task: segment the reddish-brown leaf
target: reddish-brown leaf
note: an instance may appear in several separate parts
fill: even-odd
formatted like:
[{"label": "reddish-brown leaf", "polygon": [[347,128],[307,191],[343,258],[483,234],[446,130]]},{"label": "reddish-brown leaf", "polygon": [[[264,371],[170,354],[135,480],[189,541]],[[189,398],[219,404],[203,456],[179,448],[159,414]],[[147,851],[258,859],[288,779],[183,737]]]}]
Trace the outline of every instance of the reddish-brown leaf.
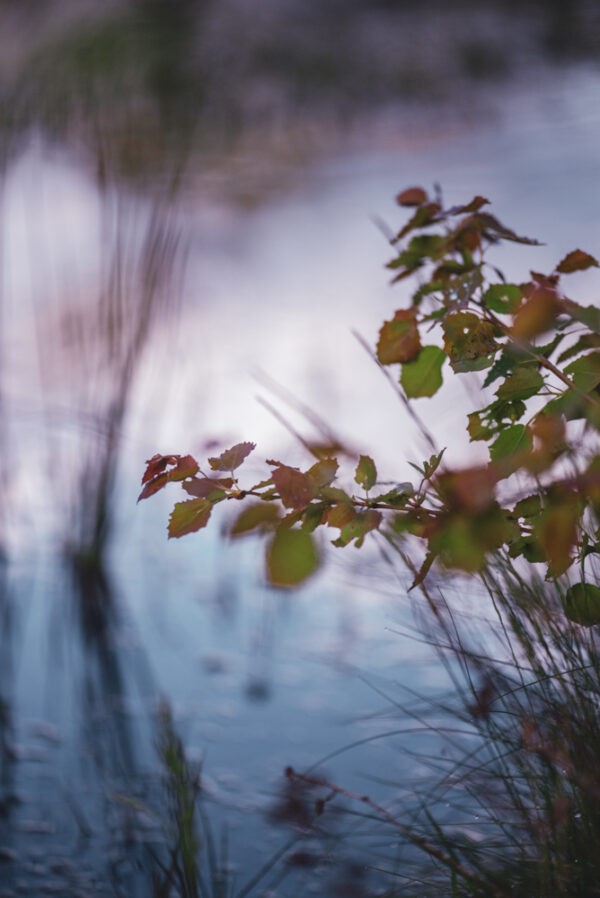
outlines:
[{"label": "reddish-brown leaf", "polygon": [[352,521],[356,515],[356,513],[352,505],[346,502],[340,502],[332,507],[327,514],[327,522],[329,526],[341,528]]},{"label": "reddish-brown leaf", "polygon": [[239,467],[245,459],[255,448],[257,444],[250,442],[242,442],[225,451],[218,457],[212,457],[208,459],[210,465],[212,470],[221,471],[232,471]]},{"label": "reddish-brown leaf", "polygon": [[138,497],[138,502],[153,495],[165,486],[169,481],[168,473],[165,472],[157,476],[145,485]]},{"label": "reddish-brown leaf", "polygon": [[468,204],[462,206],[454,207],[447,212],[450,214],[473,213],[477,212],[485,205],[489,205],[491,201],[477,194]]},{"label": "reddish-brown leaf", "polygon": [[178,503],[174,507],[169,520],[168,531],[169,538],[178,538],[184,535],[195,532],[207,525],[212,509],[212,505],[207,499],[201,498],[194,499]]},{"label": "reddish-brown leaf", "polygon": [[177,456],[176,464],[172,471],[169,472],[169,481],[180,481],[185,479],[185,478],[194,476],[199,470],[198,465],[194,458],[190,455],[188,455],[183,457]]},{"label": "reddish-brown leaf", "polygon": [[[168,482],[181,481],[196,474],[198,470],[197,461],[190,455],[185,456],[173,455],[156,455],[147,462],[147,468],[142,479],[142,485],[146,484],[138,498],[138,502],[153,495],[165,486]],[[170,464],[174,466],[169,471],[165,470]]]},{"label": "reddish-brown leaf", "polygon": [[540,522],[538,536],[539,541],[549,562],[549,571],[551,575],[557,577],[564,573],[572,563],[572,554],[577,538],[577,532],[578,510],[575,501],[568,503],[552,505],[543,513]]},{"label": "reddish-brown leaf", "polygon": [[556,271],[562,273],[571,273],[577,271],[584,270],[590,267],[599,267],[598,261],[591,255],[579,249],[576,249],[565,256],[556,268]]},{"label": "reddish-brown leaf", "polygon": [[396,198],[397,203],[402,206],[417,206],[428,201],[427,193],[422,188],[416,187],[405,189]]},{"label": "reddish-brown leaf", "polygon": [[280,465],[272,472],[272,480],[280,495],[283,505],[288,508],[301,509],[307,505],[315,495],[315,489],[310,477],[296,469],[285,465]]},{"label": "reddish-brown leaf", "polygon": [[516,338],[528,340],[543,333],[551,328],[556,317],[560,310],[560,305],[556,291],[545,287],[537,286],[531,292],[526,302],[521,305],[514,318],[513,333]]},{"label": "reddish-brown leaf", "polygon": [[198,498],[207,498],[217,490],[224,490],[230,488],[233,484],[232,478],[224,478],[194,477],[183,484],[183,489],[191,495]]},{"label": "reddish-brown leaf", "polygon": [[453,511],[464,511],[476,514],[486,510],[495,502],[495,488],[499,478],[499,474],[492,465],[470,467],[456,472],[446,471],[437,478],[437,484],[445,501]]},{"label": "reddish-brown leaf", "polygon": [[146,462],[147,466],[146,470],[142,478],[142,484],[144,484],[163,472],[167,466],[176,462],[179,456],[175,455],[164,455],[156,454]]},{"label": "reddish-brown leaf", "polygon": [[384,323],[379,332],[379,338],[376,349],[379,362],[383,365],[409,362],[416,358],[421,348],[420,336],[417,326],[416,313],[414,309],[396,311],[393,319]]}]

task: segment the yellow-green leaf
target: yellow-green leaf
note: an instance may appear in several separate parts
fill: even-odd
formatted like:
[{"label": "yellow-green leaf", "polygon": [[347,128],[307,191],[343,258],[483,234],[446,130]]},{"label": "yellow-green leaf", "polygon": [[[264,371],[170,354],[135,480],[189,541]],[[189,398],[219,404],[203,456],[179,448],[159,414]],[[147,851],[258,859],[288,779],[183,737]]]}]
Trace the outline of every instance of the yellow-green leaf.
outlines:
[{"label": "yellow-green leaf", "polygon": [[169,539],[173,537],[178,538],[189,533],[195,532],[206,526],[211,514],[212,506],[211,502],[203,498],[198,498],[187,501],[176,503],[169,519],[168,530]]},{"label": "yellow-green leaf", "polygon": [[371,489],[375,483],[377,478],[377,471],[373,459],[368,456],[361,455],[355,473],[355,481],[367,491]]},{"label": "yellow-green leaf", "polygon": [[566,593],[563,602],[564,613],[568,619],[583,626],[590,626],[600,624],[600,588],[590,584],[580,582],[569,588]]},{"label": "yellow-green leaf", "polygon": [[515,424],[505,428],[490,446],[490,455],[492,460],[496,461],[501,460],[516,453],[530,449],[532,445],[532,438],[528,429],[522,424]]},{"label": "yellow-green leaf", "polygon": [[527,399],[539,392],[544,384],[543,376],[533,367],[520,366],[500,385],[496,393],[499,399],[510,401]]},{"label": "yellow-green leaf", "polygon": [[241,511],[231,528],[230,533],[232,537],[243,535],[251,531],[258,529],[262,530],[272,528],[279,520],[280,518],[277,506],[270,502],[259,502],[248,506]]},{"label": "yellow-green leaf", "polygon": [[428,397],[433,396],[442,385],[442,366],[446,358],[444,351],[435,346],[424,346],[415,360],[402,365],[400,382],[406,394],[410,398]]},{"label": "yellow-green leaf", "polygon": [[319,556],[312,536],[307,531],[283,528],[279,528],[272,537],[267,548],[266,565],[267,577],[271,585],[282,588],[292,588],[301,584],[316,570],[319,564]]}]

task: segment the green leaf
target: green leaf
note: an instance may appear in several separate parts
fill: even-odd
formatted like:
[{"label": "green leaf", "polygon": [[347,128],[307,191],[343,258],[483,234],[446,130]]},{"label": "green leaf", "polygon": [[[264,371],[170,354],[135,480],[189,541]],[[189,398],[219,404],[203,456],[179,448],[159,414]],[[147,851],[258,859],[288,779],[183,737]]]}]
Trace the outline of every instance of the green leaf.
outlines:
[{"label": "green leaf", "polygon": [[432,534],[429,541],[429,549],[440,557],[446,566],[472,572],[479,570],[485,565],[488,553],[495,551],[518,536],[519,532],[514,522],[509,521],[505,511],[493,502],[484,513],[475,516],[467,514],[454,515],[439,523],[437,528]]},{"label": "green leaf", "polygon": [[232,471],[239,467],[248,455],[256,448],[256,444],[251,442],[242,442],[225,451],[218,457],[213,457],[208,459],[210,465],[212,470],[223,471]]},{"label": "green leaf", "polygon": [[552,414],[563,415],[568,421],[585,418],[589,403],[586,400],[579,392],[573,389],[567,389],[557,397],[551,400],[540,411]]},{"label": "green leaf", "polygon": [[432,397],[442,385],[442,366],[447,357],[444,351],[435,346],[424,346],[415,360],[402,365],[400,382],[408,398]]},{"label": "green leaf", "polygon": [[582,336],[576,343],[569,347],[560,354],[558,358],[559,363],[564,362],[576,355],[577,355],[590,349],[594,349],[600,347],[600,334],[590,333]]},{"label": "green leaf", "polygon": [[205,527],[210,517],[212,506],[211,502],[203,498],[197,498],[182,502],[176,503],[169,519],[168,530],[169,538],[178,538],[184,535],[195,532]]},{"label": "green leaf", "polygon": [[536,517],[539,515],[542,509],[542,504],[541,497],[538,493],[519,500],[516,504],[513,512],[516,517],[528,519]]},{"label": "green leaf", "polygon": [[401,507],[405,505],[407,501],[414,493],[414,488],[411,482],[401,482],[394,488],[383,494],[371,497],[371,504],[382,503],[396,507]]},{"label": "green leaf", "polygon": [[462,359],[451,362],[453,370],[457,373],[465,373],[483,370],[490,367],[493,364],[494,354],[473,359]]},{"label": "green leaf", "polygon": [[574,319],[584,324],[592,331],[597,334],[600,334],[600,309],[594,306],[583,307],[576,303],[570,300],[564,300],[562,304],[565,311]]},{"label": "green leaf", "polygon": [[495,284],[490,286],[483,297],[483,301],[486,307],[495,312],[501,314],[513,314],[517,309],[522,296],[520,288],[516,285],[512,284]]},{"label": "green leaf", "polygon": [[367,491],[371,490],[377,479],[377,471],[374,461],[369,456],[361,455],[355,473],[355,480],[357,484],[361,486]]},{"label": "green leaf", "polygon": [[282,588],[293,588],[303,583],[317,568],[319,564],[319,556],[313,539],[309,533],[301,530],[279,528],[269,542],[266,557],[266,572],[269,583],[274,586]]},{"label": "green leaf", "polygon": [[312,503],[303,511],[301,529],[307,532],[312,532],[322,523],[325,512],[330,508],[326,503]]},{"label": "green leaf", "polygon": [[600,624],[600,588],[590,584],[580,582],[569,588],[566,593],[563,602],[564,613],[568,619],[583,626],[591,626]]},{"label": "green leaf", "polygon": [[565,373],[572,375],[575,386],[584,392],[589,392],[600,384],[600,353],[595,352],[576,360],[565,368]]},{"label": "green leaf", "polygon": [[[340,531],[340,536],[331,543],[337,547],[343,547],[355,539],[355,545],[358,549],[362,546],[366,533],[379,528],[382,520],[382,516],[380,512],[371,509],[363,513],[357,514],[347,523],[341,526]],[[330,515],[328,520],[329,526],[339,526],[339,524],[334,524]]]},{"label": "green leaf", "polygon": [[468,415],[468,424],[467,429],[469,433],[471,441],[487,440],[492,435],[493,431],[490,427],[484,425],[481,419],[481,412],[473,412]]},{"label": "green leaf", "polygon": [[238,516],[230,529],[230,536],[236,537],[250,532],[257,529],[263,530],[272,528],[280,519],[279,512],[275,505],[267,502],[258,502],[244,508]]},{"label": "green leaf", "polygon": [[529,450],[532,445],[532,439],[529,430],[522,424],[514,424],[505,428],[490,447],[490,455],[492,460],[496,461],[504,459],[518,452]]},{"label": "green leaf", "polygon": [[339,503],[352,505],[352,499],[345,491],[337,487],[333,487],[323,487],[320,492],[321,497],[326,500],[333,503]]},{"label": "green leaf", "polygon": [[500,424],[505,421],[514,423],[522,417],[526,410],[526,404],[521,400],[495,400],[488,408],[488,412],[487,416],[491,422],[496,422],[496,424]]},{"label": "green leaf", "polygon": [[396,236],[393,242],[399,241],[408,233],[413,230],[428,226],[436,221],[438,216],[441,211],[439,204],[435,202],[431,202],[419,206],[412,217]]},{"label": "green leaf", "polygon": [[[437,292],[443,292],[445,288],[445,283],[441,281],[431,281],[421,285],[412,295],[413,306],[418,307],[421,303],[424,297]],[[441,313],[445,313],[445,309],[443,309]]]},{"label": "green leaf", "polygon": [[543,378],[536,368],[529,366],[521,366],[509,377],[501,384],[496,393],[499,399],[511,401],[518,400],[524,400],[538,393],[544,384]]},{"label": "green leaf", "polygon": [[521,555],[530,563],[542,563],[546,561],[546,555],[537,541],[530,536],[526,536],[511,540],[509,546],[508,553],[511,558],[515,558]]},{"label": "green leaf", "polygon": [[[497,348],[492,325],[471,312],[457,312],[447,316],[443,322],[444,339],[444,348],[450,359],[451,365],[455,371],[466,370],[478,370],[478,368],[469,367],[468,363],[486,356],[486,361],[478,366],[480,368],[491,364],[490,356]],[[466,362],[468,367],[463,367]]]}]

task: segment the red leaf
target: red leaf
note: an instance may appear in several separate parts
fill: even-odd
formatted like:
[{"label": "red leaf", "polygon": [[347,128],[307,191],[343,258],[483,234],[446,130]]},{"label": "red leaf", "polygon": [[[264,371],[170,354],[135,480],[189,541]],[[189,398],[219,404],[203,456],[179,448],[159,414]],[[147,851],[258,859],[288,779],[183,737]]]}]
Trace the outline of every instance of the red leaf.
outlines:
[{"label": "red leaf", "polygon": [[579,249],[576,249],[568,254],[559,264],[556,268],[556,271],[562,273],[570,273],[576,271],[584,270],[590,267],[599,267],[599,264],[595,258],[589,254]]},{"label": "red leaf", "polygon": [[138,498],[138,502],[153,495],[165,486],[169,481],[169,477],[167,473],[162,473],[145,485]]},{"label": "red leaf", "polygon": [[147,468],[142,478],[142,485],[163,472],[168,465],[176,462],[178,456],[174,455],[164,455],[156,454],[146,462]]},{"label": "red leaf", "polygon": [[396,198],[397,203],[402,206],[417,206],[427,202],[428,197],[426,192],[422,188],[416,187],[405,189]]},{"label": "red leaf", "polygon": [[[146,484],[139,496],[137,501],[147,498],[159,491],[169,482],[180,481],[193,476],[197,473],[198,469],[197,461],[190,455],[185,456],[173,455],[162,456],[157,454],[147,461],[147,468],[142,479],[142,485]],[[175,466],[169,471],[164,470],[170,465]]]},{"label": "red leaf", "polygon": [[212,505],[207,499],[201,498],[198,498],[178,503],[175,505],[169,520],[168,530],[169,538],[178,538],[189,533],[195,532],[207,525],[212,509]]},{"label": "red leaf", "polygon": [[306,507],[315,494],[315,490],[311,479],[305,474],[294,468],[285,465],[281,465],[272,472],[272,480],[280,495],[283,505],[288,508],[299,509]]},{"label": "red leaf", "polygon": [[218,457],[212,457],[208,459],[210,465],[213,470],[220,471],[232,471],[239,467],[245,459],[255,448],[257,444],[250,442],[242,442],[225,451]]}]

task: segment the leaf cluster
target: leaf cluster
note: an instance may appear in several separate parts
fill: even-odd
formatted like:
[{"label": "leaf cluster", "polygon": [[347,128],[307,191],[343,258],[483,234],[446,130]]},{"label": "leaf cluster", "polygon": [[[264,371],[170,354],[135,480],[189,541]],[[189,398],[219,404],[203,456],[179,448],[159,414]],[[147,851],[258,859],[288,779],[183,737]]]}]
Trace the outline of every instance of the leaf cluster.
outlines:
[{"label": "leaf cluster", "polygon": [[439,194],[432,200],[422,188],[412,187],[397,196],[398,205],[411,208],[411,216],[391,241],[396,254],[388,264],[394,283],[411,278],[416,282],[408,303],[382,324],[376,344],[376,361],[386,369],[396,370],[400,389],[410,401],[432,396],[442,387],[445,367],[455,375],[478,373],[491,401],[468,414],[465,424],[471,440],[486,443],[489,461],[457,471],[442,467],[442,452],[417,465],[418,480],[378,489],[376,463],[362,454],[357,460],[353,487],[338,484],[338,457],[332,452],[314,450],[316,460],[306,471],[269,459],[270,472],[263,481],[241,488],[235,473],[255,446],[246,441],[207,461],[217,476],[203,474],[192,456],[154,456],[147,464],[140,499],[147,498],[171,482],[179,482],[192,498],[176,504],[169,522],[169,537],[178,537],[205,527],[216,503],[245,500],[229,531],[234,538],[258,532],[267,535],[266,568],[268,581],[279,588],[300,585],[319,566],[320,554],[313,533],[319,528],[336,528],[335,546],[362,545],[367,533],[381,532],[395,545],[412,536],[424,542],[425,561],[413,584],[422,583],[434,562],[468,572],[482,571],[495,553],[546,565],[547,578],[558,578],[579,562],[584,579],[568,592],[564,612],[578,623],[600,623],[597,595],[584,578],[584,559],[600,552],[600,450],[597,446],[600,427],[600,309],[575,303],[563,290],[562,277],[599,265],[595,258],[579,249],[569,253],[546,275],[532,270],[526,283],[511,283],[487,260],[490,249],[503,240],[534,246],[538,241],[519,235],[486,210],[490,202],[479,195],[466,204],[445,209]]}]

